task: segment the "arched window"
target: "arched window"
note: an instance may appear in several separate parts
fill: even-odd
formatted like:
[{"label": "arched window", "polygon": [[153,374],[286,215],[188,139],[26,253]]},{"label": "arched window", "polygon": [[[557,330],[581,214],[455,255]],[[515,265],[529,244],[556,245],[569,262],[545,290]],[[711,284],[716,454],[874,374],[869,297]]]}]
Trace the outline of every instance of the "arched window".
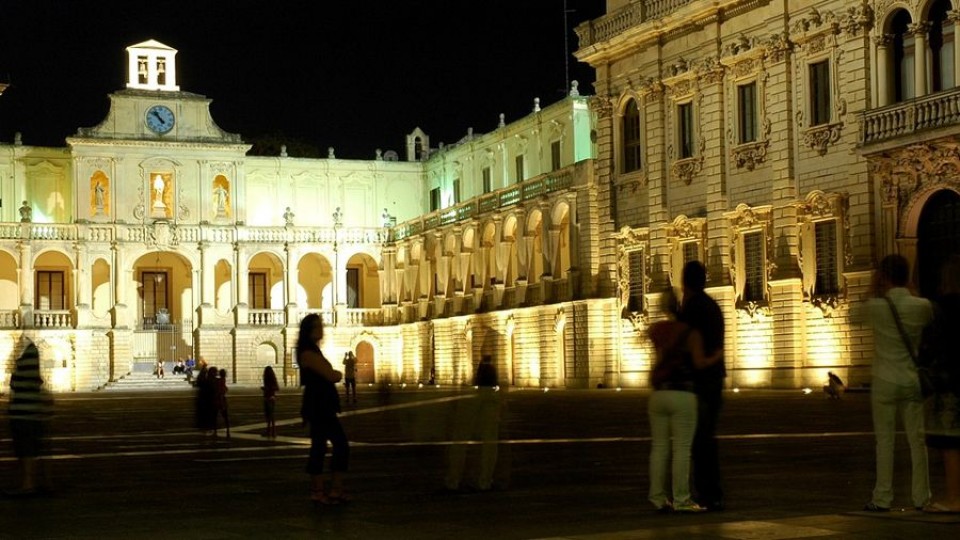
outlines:
[{"label": "arched window", "polygon": [[954,36],[954,23],[947,18],[951,3],[947,0],[936,0],[931,7],[928,17],[930,25],[928,40],[930,51],[930,72],[928,78],[928,82],[931,92],[937,92],[951,88],[955,86],[954,60],[955,51]]},{"label": "arched window", "polygon": [[891,22],[891,32],[893,36],[892,50],[893,70],[893,102],[900,102],[915,97],[914,76],[914,64],[915,60],[914,47],[914,38],[908,30],[908,26],[912,21],[909,13],[905,10],[898,10]]},{"label": "arched window", "polygon": [[625,108],[622,121],[623,172],[627,173],[639,170],[642,165],[642,159],[640,123],[640,113],[635,100],[630,100]]}]

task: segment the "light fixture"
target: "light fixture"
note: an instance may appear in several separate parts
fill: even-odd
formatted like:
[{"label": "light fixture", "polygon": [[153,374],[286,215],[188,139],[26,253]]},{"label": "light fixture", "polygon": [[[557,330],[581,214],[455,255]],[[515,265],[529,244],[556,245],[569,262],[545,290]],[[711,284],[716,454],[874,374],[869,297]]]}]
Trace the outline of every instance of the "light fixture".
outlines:
[{"label": "light fixture", "polygon": [[162,283],[164,276],[160,271],[160,258],[158,253],[155,264],[156,270],[154,274],[154,279],[157,284]]}]

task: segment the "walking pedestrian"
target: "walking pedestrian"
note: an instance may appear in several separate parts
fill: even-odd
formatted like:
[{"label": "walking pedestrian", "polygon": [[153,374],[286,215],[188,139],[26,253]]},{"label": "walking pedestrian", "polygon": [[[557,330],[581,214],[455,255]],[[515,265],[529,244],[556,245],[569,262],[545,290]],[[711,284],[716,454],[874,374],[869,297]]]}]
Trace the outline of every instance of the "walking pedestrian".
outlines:
[{"label": "walking pedestrian", "polygon": [[227,394],[228,390],[227,385],[227,371],[224,369],[219,369],[216,387],[216,410],[219,416],[223,418],[226,432],[226,437],[230,439],[230,425],[228,407]]},{"label": "walking pedestrian", "polygon": [[929,502],[930,494],[927,453],[923,438],[923,400],[913,355],[922,330],[933,318],[932,306],[929,300],[913,296],[908,289],[909,265],[906,259],[899,255],[888,255],[882,259],[873,277],[871,289],[872,297],[854,311],[852,317],[854,321],[863,321],[872,328],[874,343],[871,390],[871,404],[876,443],[876,481],[871,500],[865,505],[864,510],[874,512],[888,512],[894,499],[893,482],[895,428],[897,413],[901,414],[910,449],[912,468],[912,504],[920,510]]},{"label": "walking pedestrian", "polygon": [[[334,369],[319,348],[319,343],[323,338],[323,320],[316,314],[309,314],[301,321],[296,348],[297,361],[300,367],[301,383],[304,387],[301,415],[305,423],[309,425],[311,445],[306,469],[311,478],[311,499],[317,504],[338,504],[349,499],[343,489],[343,476],[348,469],[349,449],[347,438],[337,415],[341,411],[339,393],[334,385],[342,379],[342,373]],[[329,492],[325,488],[323,477],[323,465],[328,440],[332,444],[331,481]]]},{"label": "walking pedestrian", "polygon": [[707,367],[696,372],[694,388],[697,398],[697,423],[692,447],[693,481],[696,502],[710,511],[721,511],[726,507],[720,472],[719,451],[716,435],[717,426],[723,403],[723,389],[726,372],[723,354],[724,342],[724,321],[720,306],[705,292],[706,278],[706,269],[700,261],[690,261],[684,267],[682,273],[683,300],[678,320],[687,324],[699,333],[702,339],[704,355],[717,359]]}]

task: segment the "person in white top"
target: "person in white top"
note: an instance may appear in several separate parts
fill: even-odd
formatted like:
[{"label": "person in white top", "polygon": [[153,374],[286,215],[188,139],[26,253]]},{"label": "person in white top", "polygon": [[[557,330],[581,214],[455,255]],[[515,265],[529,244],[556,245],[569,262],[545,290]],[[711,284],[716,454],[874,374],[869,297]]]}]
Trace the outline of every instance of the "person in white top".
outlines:
[{"label": "person in white top", "polygon": [[927,453],[923,438],[923,400],[915,364],[909,347],[915,351],[923,328],[933,319],[933,308],[929,300],[914,296],[906,287],[909,276],[909,263],[901,255],[888,255],[883,259],[874,275],[872,287],[873,297],[860,306],[854,317],[872,327],[874,340],[871,392],[872,415],[876,440],[876,482],[871,501],[866,504],[864,511],[888,512],[894,500],[893,485],[894,446],[896,427],[896,414],[900,412],[910,448],[912,468],[912,503],[915,508],[923,508],[931,498]]}]

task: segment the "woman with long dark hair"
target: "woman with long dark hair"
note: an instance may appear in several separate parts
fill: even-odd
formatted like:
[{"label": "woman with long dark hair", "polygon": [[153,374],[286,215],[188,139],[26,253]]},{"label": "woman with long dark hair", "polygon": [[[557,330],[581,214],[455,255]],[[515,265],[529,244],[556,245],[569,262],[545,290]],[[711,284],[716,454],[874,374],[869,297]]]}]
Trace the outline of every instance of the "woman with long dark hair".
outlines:
[{"label": "woman with long dark hair", "polygon": [[[311,499],[318,504],[336,504],[348,500],[343,490],[342,477],[347,470],[349,453],[347,438],[337,416],[340,411],[340,399],[335,384],[342,379],[342,373],[334,369],[322,353],[318,345],[323,337],[323,320],[316,314],[309,314],[301,321],[296,349],[297,362],[300,368],[301,384],[304,388],[301,415],[305,423],[309,425],[311,444],[306,471],[311,477]],[[329,491],[325,490],[322,473],[327,441],[332,444],[331,481]]]}]

